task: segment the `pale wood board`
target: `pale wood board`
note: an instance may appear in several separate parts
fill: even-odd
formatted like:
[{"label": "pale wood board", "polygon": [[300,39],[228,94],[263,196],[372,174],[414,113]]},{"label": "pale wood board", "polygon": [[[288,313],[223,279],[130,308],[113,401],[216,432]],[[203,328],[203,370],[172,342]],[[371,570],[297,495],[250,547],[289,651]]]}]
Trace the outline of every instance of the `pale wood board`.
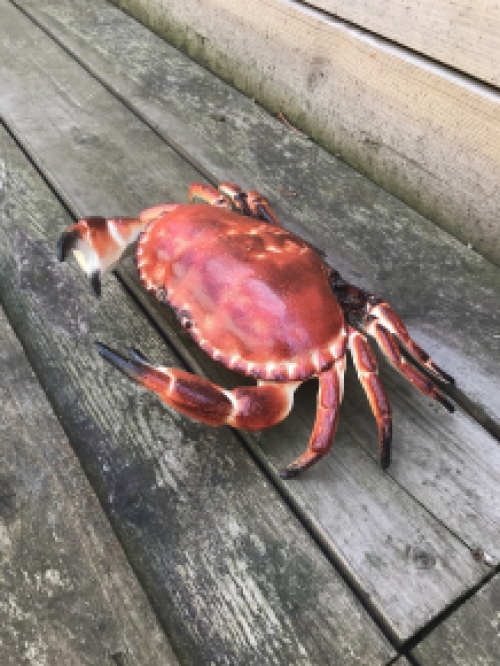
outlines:
[{"label": "pale wood board", "polygon": [[305,5],[285,0],[249,0],[242,4],[227,0],[186,0],[181,3],[170,0],[113,0],[115,4],[129,12],[200,63],[275,113],[282,112],[299,128],[373,180],[500,265],[500,237],[497,211],[500,206],[500,93],[493,88],[474,82],[359,29],[319,15]]},{"label": "pale wood board", "polygon": [[[286,225],[322,249],[331,263],[350,280],[389,300],[406,321],[416,339],[435,357],[436,361],[455,375],[459,386],[476,405],[500,424],[500,271],[397,200],[319,148],[282,125],[257,106],[110,5],[96,0],[92,3],[51,0],[42,5],[31,0],[22,0],[22,6],[100,78],[208,175],[219,181],[229,179],[264,192],[271,200]],[[160,201],[167,194],[159,192]]]},{"label": "pale wood board", "polygon": [[497,666],[500,662],[500,578],[497,574],[493,579],[459,608],[418,645],[412,653],[423,666],[484,666]]},{"label": "pale wood board", "polygon": [[[97,338],[124,350],[134,344],[173,366],[180,362],[114,278],[108,280],[101,301],[94,298],[76,266],[60,266],[54,255],[59,232],[72,221],[6,132],[0,128],[0,299],[17,335],[112,524],[182,664],[270,665],[275,664],[385,664],[394,651],[337,573],[228,429],[207,429],[162,406],[155,397],[121,379],[98,355],[92,345]],[[100,92],[87,87],[91,119],[110,110],[109,120],[130,144],[150,148],[147,134],[136,121],[125,128],[117,112],[101,106]],[[57,126],[65,128],[63,110],[82,108],[78,93],[57,74],[58,91],[65,90]],[[134,172],[124,172],[121,139],[114,146],[103,139],[103,150],[121,165],[122,189],[131,187]],[[80,141],[89,127],[84,123],[76,137],[84,170],[92,173],[84,148],[98,141],[98,135],[85,134],[88,143]],[[114,178],[98,166],[93,176],[101,195],[115,186]],[[179,163],[169,170],[168,158],[160,174],[174,184],[185,176]],[[47,46],[27,31],[25,39],[44,50]],[[44,93],[36,83],[35,68],[28,75],[37,93]],[[53,62],[55,72],[65,64]],[[60,134],[60,150],[67,150]],[[39,106],[33,115],[43,116]],[[38,428],[46,427],[42,417]]]},{"label": "pale wood board", "polygon": [[375,33],[491,84],[500,85],[498,53],[500,41],[500,4],[490,0],[442,0],[435,2],[428,0],[413,2],[406,0],[379,0],[375,2],[368,0],[311,0],[310,5],[346,20]]},{"label": "pale wood board", "polygon": [[60,426],[3,312],[0,307],[0,403],[3,409],[0,424],[0,579],[0,662],[2,666],[99,665],[174,666],[178,663],[136,578]]},{"label": "pale wood board", "polygon": [[[391,376],[391,391],[397,423],[395,459],[391,474],[382,474],[376,461],[375,429],[361,392],[351,376],[347,381],[348,395],[334,453],[302,479],[282,487],[319,536],[398,637],[405,639],[483,575],[485,568],[473,560],[468,549],[479,538],[490,548],[497,548],[490,507],[500,486],[491,470],[499,447],[466,417],[436,414],[433,406],[384,370],[384,378]],[[12,38],[3,46],[0,75],[9,84],[0,98],[0,110],[45,172],[77,212],[113,214],[121,210],[132,214],[149,202],[183,197],[192,174],[179,158],[47,39],[2,0],[0,4]],[[297,409],[288,421],[256,439],[248,439],[258,454],[271,473],[305,448],[314,412],[314,389],[311,385],[299,394]],[[165,312],[158,325],[174,340],[180,341],[180,350],[193,368],[201,364],[210,376],[222,377],[220,367],[198,354]],[[434,512],[459,527],[459,540],[437,519],[432,516]],[[142,350],[166,365],[169,358],[150,345]],[[195,426],[206,438],[220,437],[211,430]],[[409,491],[401,487],[398,476],[410,478]],[[43,113],[31,106],[34,99],[43,101]],[[470,467],[464,467],[457,455],[459,449]],[[141,294],[135,281],[131,285],[137,297]],[[421,506],[421,502],[429,502],[431,514]],[[130,328],[130,343],[134,342],[135,331]],[[469,438],[474,438],[474,448],[470,451]],[[414,491],[420,494],[416,502],[412,497]],[[112,344],[103,334],[99,338]],[[152,317],[157,311],[150,305]]]}]

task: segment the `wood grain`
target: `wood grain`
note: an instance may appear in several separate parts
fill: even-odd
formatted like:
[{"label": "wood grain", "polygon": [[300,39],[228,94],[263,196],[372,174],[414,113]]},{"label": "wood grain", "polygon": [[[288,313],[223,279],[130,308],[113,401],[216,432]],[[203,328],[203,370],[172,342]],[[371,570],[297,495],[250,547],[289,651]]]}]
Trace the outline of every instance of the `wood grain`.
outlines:
[{"label": "wood grain", "polygon": [[0,424],[0,576],[3,585],[0,599],[0,663],[4,666],[63,664],[78,666],[97,664],[112,666],[117,663],[139,666],[174,666],[178,663],[136,578],[46,398],[3,312],[0,307],[0,403],[3,409]]},{"label": "wood grain", "polygon": [[493,85],[500,85],[500,74],[498,68],[498,48],[500,41],[500,4],[490,0],[450,0],[409,2],[405,0],[382,0],[375,3],[368,0],[313,0],[309,4],[416,51]]},{"label": "wood grain", "polygon": [[[472,558],[468,548],[480,538],[495,548],[496,529],[492,523],[489,501],[499,489],[493,469],[499,447],[466,417],[439,414],[405,384],[384,370],[384,380],[391,376],[391,395],[398,424],[396,461],[390,475],[381,473],[376,461],[375,429],[363,395],[351,376],[347,381],[349,400],[345,407],[334,453],[322,465],[297,482],[283,486],[283,490],[348,573],[399,637],[407,637],[471,584],[481,579],[485,569]],[[162,141],[136,119],[70,59],[2,0],[0,4],[12,35],[0,61],[0,75],[9,84],[0,98],[0,110],[42,169],[77,212],[134,213],[141,207],[161,200],[182,198],[194,174]],[[258,438],[248,440],[271,473],[305,447],[314,411],[314,386],[306,386],[299,396],[297,410],[288,422]],[[202,366],[211,377],[220,378],[220,368],[205,358],[198,357],[165,312],[157,322],[174,341],[181,341],[179,349],[192,367]],[[163,363],[169,361],[151,343],[142,350]],[[116,34],[117,22],[102,14],[100,22]],[[32,113],[32,99],[43,99],[44,113]],[[196,425],[198,435],[212,439],[213,432]],[[447,523],[459,526],[459,539],[447,529]],[[141,40],[128,45],[140,55]],[[471,471],[456,455],[463,450]],[[131,327],[129,339],[132,345],[138,330]],[[138,298],[137,282],[129,282]],[[156,317],[156,310],[150,305],[150,314]],[[358,191],[364,191],[358,178]],[[468,446],[472,436],[475,448]],[[22,84],[30,78],[30,87]]]},{"label": "wood grain", "polygon": [[497,575],[484,587],[460,607],[445,621],[438,626],[412,653],[420,663],[438,666],[447,666],[451,664],[458,666],[496,666],[500,661],[500,644],[499,640],[500,624],[500,579]]},{"label": "wood grain", "polygon": [[[228,429],[207,429],[162,406],[154,397],[120,379],[112,368],[105,366],[92,345],[97,338],[124,350],[134,345],[174,366],[180,361],[114,278],[108,279],[102,299],[97,302],[75,266],[61,266],[55,259],[56,240],[70,218],[4,130],[0,130],[0,151],[3,177],[0,198],[0,299],[35,370],[170,639],[182,664],[349,664],[385,664],[394,652],[346,585]],[[34,95],[43,95],[46,115],[36,108],[31,112],[38,136],[52,135],[52,148],[60,150],[60,166],[69,173],[68,148],[62,136],[69,131],[83,168],[94,180],[97,204],[118,185],[116,204],[127,189],[132,199],[148,179],[141,176],[135,184],[137,161],[128,169],[122,152],[128,141],[165,160],[154,178],[174,184],[186,177],[181,164],[164,146],[150,144],[149,133],[134,119],[127,121],[120,105],[104,104],[99,86],[86,85],[86,99],[79,97],[80,89],[58,73],[66,68],[62,61],[52,61],[59,98],[44,97],[37,76],[36,56],[21,78],[29,77]],[[22,34],[40,54],[47,46],[29,31]],[[120,166],[120,184],[107,169],[105,157]],[[102,128],[108,121],[117,131],[109,143]],[[12,9],[2,6],[2,19],[10,20]],[[87,185],[83,185],[80,197],[85,201]]]},{"label": "wood grain", "polygon": [[498,91],[468,80],[456,73],[420,58],[377,37],[368,35],[359,29],[334,20],[328,20],[301,4],[284,0],[249,0],[243,4],[224,0],[188,1],[181,3],[170,0],[115,0],[115,4],[129,12],[200,63],[275,113],[282,112],[297,127],[390,192],[500,265],[500,236],[497,212],[500,204],[500,97]]}]

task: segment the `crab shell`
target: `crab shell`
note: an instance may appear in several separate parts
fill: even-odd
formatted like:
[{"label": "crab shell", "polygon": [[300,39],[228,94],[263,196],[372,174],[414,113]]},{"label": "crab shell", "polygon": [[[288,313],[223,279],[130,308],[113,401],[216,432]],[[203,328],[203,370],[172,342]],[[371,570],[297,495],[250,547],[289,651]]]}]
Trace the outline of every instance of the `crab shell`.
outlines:
[{"label": "crab shell", "polygon": [[144,287],[154,292],[160,301],[169,303],[184,326],[203,350],[227,367],[258,379],[278,382],[301,381],[324,371],[345,354],[347,334],[344,316],[330,285],[327,268],[316,251],[301,239],[280,227],[246,217],[227,209],[211,207],[204,204],[182,205],[152,221],[140,236],[136,251],[136,262]]}]

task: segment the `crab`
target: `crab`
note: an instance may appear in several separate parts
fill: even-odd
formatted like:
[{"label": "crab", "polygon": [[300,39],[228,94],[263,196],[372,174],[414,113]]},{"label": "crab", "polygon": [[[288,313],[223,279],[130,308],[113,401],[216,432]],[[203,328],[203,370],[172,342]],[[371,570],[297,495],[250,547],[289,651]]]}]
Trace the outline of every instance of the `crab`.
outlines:
[{"label": "crab", "polygon": [[142,284],[162,302],[173,308],[181,324],[208,355],[232,370],[257,380],[256,384],[228,390],[184,370],[153,365],[135,349],[127,357],[100,343],[95,343],[101,356],[137,383],[155,392],[163,401],[181,413],[211,426],[227,425],[246,430],[260,430],[277,424],[290,413],[296,388],[311,376],[319,379],[316,419],[306,452],[281,471],[282,478],[291,478],[314,463],[330,451],[338,424],[348,349],[377,424],[381,466],[388,468],[391,455],[392,421],[390,404],[378,375],[376,359],[366,337],[373,338],[391,363],[414,386],[452,412],[454,407],[435,382],[454,382],[412,339],[401,319],[388,303],[345,281],[337,271],[328,266],[315,248],[282,226],[266,198],[255,191],[244,192],[232,183],[222,183],[218,189],[198,182],[189,187],[188,204],[166,203],[142,211],[138,218],[86,217],[63,232],[58,245],[59,260],[63,261],[72,249],[97,295],[101,292],[101,277],[115,266],[127,247],[138,239],[134,257]]}]

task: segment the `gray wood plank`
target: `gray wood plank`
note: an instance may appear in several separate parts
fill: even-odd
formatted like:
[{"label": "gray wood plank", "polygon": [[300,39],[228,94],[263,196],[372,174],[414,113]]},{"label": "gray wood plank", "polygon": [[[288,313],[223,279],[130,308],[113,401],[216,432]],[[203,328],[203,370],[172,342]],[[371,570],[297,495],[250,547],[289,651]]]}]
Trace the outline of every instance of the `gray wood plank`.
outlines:
[{"label": "gray wood plank", "polygon": [[0,424],[0,577],[0,663],[5,666],[65,664],[74,666],[97,665],[174,666],[178,663],[136,578],[87,480],[3,312],[0,307],[0,403],[3,409]]},{"label": "gray wood plank", "polygon": [[[54,256],[54,247],[61,228],[72,221],[4,130],[0,128],[0,299],[33,366],[174,647],[181,663],[191,666],[202,664],[384,664],[394,652],[346,585],[228,429],[209,430],[160,405],[153,396],[121,380],[111,368],[105,366],[93,347],[94,339],[104,340],[124,350],[135,344],[174,366],[180,361],[155,331],[117,281],[109,280],[100,303],[93,297],[75,265],[61,269]],[[137,122],[127,128],[118,123],[126,143],[131,133],[147,147],[147,136]],[[70,85],[64,99],[74,111],[80,104]],[[111,190],[112,185],[104,170],[93,176]],[[97,95],[88,88],[89,100],[105,115]],[[184,177],[182,169],[168,174],[172,180]],[[133,173],[128,172],[123,184],[133,183]],[[77,126],[66,116],[70,131]],[[78,140],[86,129],[79,128]]]},{"label": "gray wood plank", "polygon": [[497,666],[500,662],[500,579],[497,574],[489,583],[460,607],[419,644],[412,653],[423,666],[448,666],[452,664],[456,666]]},{"label": "gray wood plank", "polygon": [[[433,354],[437,362],[456,376],[460,389],[489,416],[495,419],[500,434],[500,271],[417,213],[306,139],[286,128],[254,103],[209,73],[120,11],[101,0],[91,3],[55,0],[39,4],[36,0],[15,0],[22,7],[111,88],[153,124],[159,132],[192,157],[207,174],[212,174],[215,181],[234,180],[249,188],[257,188],[269,196],[285,223],[324,251],[332,264],[350,280],[388,299],[403,316],[415,337]],[[464,409],[472,408],[462,399]]]},{"label": "gray wood plank", "polygon": [[[400,638],[406,638],[483,575],[484,568],[472,558],[466,542],[479,536],[489,545],[495,545],[496,531],[490,517],[498,488],[491,466],[499,447],[466,417],[434,414],[434,407],[404,384],[400,385],[392,373],[384,373],[393,383],[392,395],[398,428],[395,439],[399,448],[391,475],[381,473],[376,461],[375,429],[364,398],[351,376],[347,383],[348,396],[334,453],[302,479],[284,486],[284,491]],[[13,37],[3,46],[5,58],[0,59],[0,74],[8,84],[0,98],[0,110],[43,168],[78,213],[134,213],[143,206],[165,199],[175,200],[183,197],[193,172],[158,139],[31,26],[2,0],[0,4]],[[306,444],[314,411],[314,387],[310,384],[301,392],[295,414],[285,423],[255,439],[248,439],[271,472],[292,459]],[[222,377],[220,368],[201,356],[164,312],[158,322],[173,340],[178,340],[191,367],[201,366],[211,377]],[[399,482],[399,473],[408,474],[422,497],[415,501]],[[458,539],[432,514],[435,510],[460,530]],[[464,449],[473,476],[457,457],[456,450]],[[43,99],[44,114],[31,112],[34,99]],[[430,497],[431,513],[420,505]],[[471,436],[475,444],[473,452],[468,450]],[[143,350],[155,357],[154,347]],[[156,359],[165,363],[164,355],[156,354]],[[485,473],[483,459],[488,460],[489,469]],[[21,83],[29,76],[29,88]],[[212,433],[198,426],[209,438]],[[454,475],[461,480],[456,487]]]}]

